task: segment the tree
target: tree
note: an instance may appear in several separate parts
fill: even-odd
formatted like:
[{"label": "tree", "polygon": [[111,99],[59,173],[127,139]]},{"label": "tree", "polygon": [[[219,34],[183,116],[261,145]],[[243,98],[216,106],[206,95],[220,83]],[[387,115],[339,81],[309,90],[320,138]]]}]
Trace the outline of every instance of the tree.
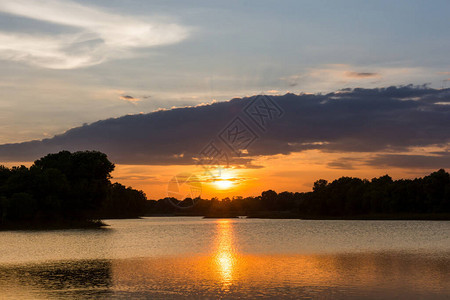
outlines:
[{"label": "tree", "polygon": [[99,213],[99,217],[104,218],[113,218],[136,217],[143,215],[145,211],[147,199],[145,193],[125,186],[119,183],[115,183],[110,186],[107,198],[105,200]]},{"label": "tree", "polygon": [[314,182],[313,191],[317,192],[321,191],[325,189],[328,183],[327,180],[321,179],[318,180]]},{"label": "tree", "polygon": [[114,169],[115,165],[108,160],[106,154],[96,151],[82,151],[71,153],[68,151],[62,151],[55,154],[50,154],[36,161],[31,169],[37,169],[41,171],[57,170],[66,177],[69,184],[69,191],[66,198],[62,204],[62,207],[66,214],[70,215],[79,214],[84,214],[88,212],[99,208],[106,199],[110,183],[111,173]]},{"label": "tree", "polygon": [[276,192],[272,190],[267,190],[269,191],[263,191],[261,195],[261,200],[264,208],[268,210],[274,210],[276,209],[277,201],[277,194]]}]

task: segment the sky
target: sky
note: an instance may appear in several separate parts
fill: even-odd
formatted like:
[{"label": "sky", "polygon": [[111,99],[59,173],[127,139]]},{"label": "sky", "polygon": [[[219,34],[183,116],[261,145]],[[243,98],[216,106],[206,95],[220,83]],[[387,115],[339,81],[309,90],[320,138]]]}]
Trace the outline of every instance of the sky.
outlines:
[{"label": "sky", "polygon": [[[370,178],[388,173],[395,177],[421,176],[439,167],[449,167],[448,94],[445,89],[450,87],[450,39],[448,14],[450,1],[239,1],[50,1],[1,0],[0,9],[0,144],[20,143],[51,138],[81,126],[84,140],[80,141],[72,131],[59,146],[77,150],[104,148],[118,162],[114,176],[117,180],[145,190],[149,197],[163,197],[167,192],[167,184],[174,175],[184,172],[203,175],[188,154],[197,153],[209,139],[219,137],[214,130],[222,128],[243,111],[239,109],[231,115],[220,111],[245,104],[245,97],[259,94],[274,95],[297,94],[297,98],[274,98],[287,106],[287,113],[264,132],[257,131],[258,139],[222,176],[226,185],[203,180],[204,195],[255,195],[266,189],[301,191],[309,190],[317,178],[333,179],[344,175]],[[119,134],[136,137],[131,143],[138,148],[123,149],[118,146],[123,139],[113,134],[109,138],[114,142],[108,147],[94,138],[97,126],[110,133],[111,127],[96,121],[127,116],[137,117],[130,120],[119,118],[116,125],[125,129]],[[339,98],[338,90],[360,88],[367,92],[350,92],[335,105],[305,109],[308,94],[330,94],[327,99],[313,98],[318,102]],[[0,157],[4,164],[28,163],[38,158],[17,150],[0,145]],[[140,117],[151,124],[148,141],[142,131],[138,137],[125,130],[137,130],[129,124]],[[266,146],[276,135],[283,138],[274,142],[284,145],[316,143],[314,147],[294,147],[275,150]],[[184,128],[192,129],[186,122],[192,115],[202,130],[201,138],[195,138],[196,131],[185,131],[182,136],[175,134]],[[349,127],[363,126],[368,119],[376,144]],[[301,123],[291,113],[305,111],[311,122]],[[398,89],[399,96],[382,89],[394,86],[409,86],[409,90]],[[336,147],[344,141],[369,147]],[[294,133],[304,131],[312,121],[311,136]],[[166,151],[183,162],[167,160]],[[220,121],[207,119],[212,110]],[[175,123],[172,131],[167,128],[167,119]],[[144,155],[139,149],[145,147],[153,150]],[[244,98],[241,102],[226,102],[234,98]],[[42,151],[59,149],[41,146]],[[392,147],[398,136],[402,143]],[[22,143],[22,150],[34,147]],[[162,110],[165,114],[147,114]],[[377,122],[381,114],[385,123]],[[293,134],[285,128],[295,128]],[[343,129],[339,134],[333,128]]]}]

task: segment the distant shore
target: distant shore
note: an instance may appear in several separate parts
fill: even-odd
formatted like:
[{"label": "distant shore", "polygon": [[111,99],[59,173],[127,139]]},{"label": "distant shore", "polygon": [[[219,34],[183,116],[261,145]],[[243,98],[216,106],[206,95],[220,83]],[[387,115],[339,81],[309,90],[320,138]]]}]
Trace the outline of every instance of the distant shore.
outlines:
[{"label": "distant shore", "polygon": [[433,220],[450,221],[450,214],[409,214],[391,215],[387,214],[373,215],[367,215],[345,216],[308,216],[293,214],[276,214],[270,215],[262,214],[260,215],[256,214],[253,214],[246,217],[249,218],[274,219],[292,219],[315,220],[381,220],[379,221],[386,220]]},{"label": "distant shore", "polygon": [[[204,215],[182,214],[169,214],[147,215],[142,217],[120,218],[112,218],[115,219],[141,219],[144,217],[202,217],[206,219],[237,219],[241,218],[250,219],[287,219],[310,220],[351,220],[393,221],[397,220],[424,221],[450,221],[450,214],[412,214],[390,215],[386,214],[382,215],[339,216],[309,216],[301,215],[290,212],[256,212],[249,214],[238,214],[234,213],[218,214],[219,213]],[[0,231],[5,231],[18,230],[22,231],[33,230],[54,230],[77,229],[103,229],[109,226],[101,220],[94,220],[90,221],[78,221],[56,222],[17,222],[5,224],[0,224]]]},{"label": "distant shore", "polygon": [[438,214],[425,213],[421,214],[384,214],[362,215],[350,216],[333,216],[307,215],[295,213],[287,211],[261,211],[259,212],[246,213],[240,212],[235,212],[219,213],[217,212],[209,214],[195,214],[181,213],[175,214],[153,215],[147,215],[144,217],[199,217],[215,219],[221,218],[224,219],[246,218],[251,219],[291,219],[314,220],[389,220],[427,220],[446,221],[450,221],[450,214],[446,213]]},{"label": "distant shore", "polygon": [[53,230],[76,229],[96,229],[103,228],[109,226],[100,220],[85,220],[81,221],[56,221],[34,222],[30,221],[22,222],[9,222],[5,224],[0,224],[0,231],[15,230]]}]

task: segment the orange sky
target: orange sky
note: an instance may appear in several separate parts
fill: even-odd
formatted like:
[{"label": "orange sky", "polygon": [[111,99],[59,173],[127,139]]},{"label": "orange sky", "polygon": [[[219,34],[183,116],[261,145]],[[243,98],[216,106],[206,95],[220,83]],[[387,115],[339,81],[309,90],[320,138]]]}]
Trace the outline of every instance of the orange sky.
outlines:
[{"label": "orange sky", "polygon": [[[235,107],[224,103],[234,97],[270,94],[288,105],[277,128],[291,128],[280,141],[275,133],[267,131],[269,148],[262,142],[254,153],[271,154],[310,148],[315,145],[294,145],[298,143],[336,143],[335,147],[313,147],[317,149],[351,149],[335,148],[348,140],[366,143],[371,137],[357,127],[364,123],[366,112],[381,110],[383,119],[376,113],[367,113],[369,132],[380,131],[379,139],[385,141],[379,151],[409,148],[407,152],[394,154],[410,155],[415,153],[433,156],[434,151],[409,151],[412,146],[448,142],[448,93],[450,62],[448,54],[450,0],[431,5],[425,1],[408,1],[407,5],[396,3],[388,6],[382,1],[357,1],[344,5],[331,1],[326,6],[317,1],[289,1],[282,6],[276,1],[260,1],[256,10],[241,1],[229,1],[226,6],[209,2],[161,1],[156,6],[150,1],[140,1],[137,6],[117,0],[113,6],[99,0],[84,1],[78,0],[32,1],[1,0],[0,13],[6,21],[0,23],[0,129],[0,150],[4,150],[4,160],[26,160],[40,158],[25,154],[37,149],[41,156],[54,151],[49,144],[73,151],[89,149],[99,150],[125,163],[165,163],[181,154],[190,163],[189,151],[183,152],[195,131],[210,126],[205,120],[220,107]],[[387,173],[394,178],[412,178],[426,175],[435,170],[370,166],[366,164],[377,153],[320,152],[316,151],[253,158],[252,164],[261,168],[226,170],[218,182],[214,182],[196,165],[116,165],[113,180],[145,191],[150,199],[166,198],[169,180],[178,174],[185,172],[197,175],[202,186],[202,197],[255,196],[268,189],[278,191],[309,191],[317,178],[331,180],[344,176],[355,176],[370,179]],[[191,108],[217,102],[221,105],[208,107],[200,120],[191,121],[192,129],[186,136],[176,136],[186,124],[178,121],[177,113],[190,117]],[[351,101],[332,102],[346,115],[340,116],[328,101],[352,88],[372,90],[354,93]],[[159,121],[152,116],[138,128],[133,121],[127,128],[122,115],[138,121],[139,114],[166,110]],[[449,145],[446,145],[437,164],[448,164]],[[310,94],[319,95],[309,111],[303,104]],[[411,135],[395,147],[390,148],[397,137],[407,133]],[[304,112],[307,122],[295,124],[298,112]],[[345,124],[346,131],[341,134],[334,132],[336,124]],[[202,131],[197,140],[219,137]],[[313,131],[323,120],[322,132],[330,132],[322,136]],[[63,135],[68,139],[62,144],[51,137]],[[287,92],[298,94],[295,101],[283,96]],[[375,103],[369,94],[382,98],[383,105]],[[108,118],[117,118],[117,126],[110,127]],[[97,127],[108,133],[99,139]],[[385,92],[394,86],[401,87],[395,93]],[[363,147],[353,147],[351,151],[368,151]],[[39,147],[21,143],[34,140]],[[177,124],[172,131],[162,124]],[[324,103],[321,96],[333,93]],[[421,106],[403,104],[413,100]],[[79,140],[75,138],[78,128],[82,134]],[[128,139],[140,129],[135,140]],[[220,110],[224,116],[234,111]],[[396,105],[404,118],[398,118]],[[333,114],[339,117],[327,123]],[[284,148],[273,147],[278,141]],[[312,134],[296,134],[302,130]],[[349,19],[349,12],[358,17]],[[401,89],[407,92],[398,98]],[[11,161],[7,166],[21,164]],[[385,117],[389,124],[380,123]],[[142,140],[150,132],[155,134]],[[174,107],[181,109],[168,113]]]},{"label": "orange sky", "polygon": [[[134,165],[116,165],[116,169],[113,174],[113,180],[145,191],[149,199],[158,199],[168,196],[168,183],[176,174],[187,173],[195,175],[200,182],[202,188],[201,197],[210,198],[216,196],[220,199],[235,196],[259,196],[263,190],[273,189],[277,192],[289,191],[296,192],[310,191],[315,180],[323,178],[330,181],[343,176],[347,176],[372,179],[389,173],[394,179],[422,177],[436,170],[428,169],[375,168],[362,163],[354,165],[354,169],[343,169],[331,168],[326,164],[340,157],[355,157],[355,162],[370,155],[365,153],[323,153],[318,150],[301,152],[288,155],[279,155],[258,158],[254,164],[263,167],[256,169],[229,168],[222,171],[222,176],[215,179],[206,175],[203,169],[198,166],[189,165],[156,166]],[[181,192],[188,193],[188,187],[184,187]]]},{"label": "orange sky", "polygon": [[[121,183],[144,191],[149,199],[160,199],[168,196],[169,182],[179,174],[190,174],[194,176],[192,181],[199,181],[201,188],[201,198],[217,197],[221,199],[236,196],[258,196],[263,191],[270,189],[274,190],[278,193],[285,191],[296,192],[304,192],[311,191],[314,181],[321,179],[331,181],[343,176],[365,178],[370,179],[388,174],[394,179],[423,177],[437,170],[434,169],[421,169],[385,167],[375,167],[364,164],[374,153],[344,153],[340,152],[326,153],[316,150],[309,150],[299,153],[293,153],[289,155],[277,155],[255,158],[253,164],[261,168],[237,168],[233,166],[221,171],[221,177],[211,177],[200,167],[196,165],[131,165],[117,164],[112,174],[112,181]],[[353,169],[337,168],[331,167],[327,164],[344,157],[354,159]],[[23,165],[30,167],[33,162],[11,162],[3,164],[8,167]],[[189,194],[189,186],[182,186],[180,192],[184,195]],[[415,153],[428,152],[432,149],[416,149]]]}]

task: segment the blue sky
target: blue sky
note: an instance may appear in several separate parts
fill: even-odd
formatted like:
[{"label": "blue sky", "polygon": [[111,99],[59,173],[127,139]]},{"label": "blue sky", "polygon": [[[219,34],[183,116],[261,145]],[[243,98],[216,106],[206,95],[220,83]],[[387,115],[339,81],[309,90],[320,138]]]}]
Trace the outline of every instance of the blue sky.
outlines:
[{"label": "blue sky", "polygon": [[105,118],[169,108],[230,99],[264,92],[270,94],[330,92],[347,87],[361,87],[370,88],[397,85],[430,83],[432,87],[450,86],[450,64],[449,1],[87,1],[45,1],[3,0],[0,4],[0,117],[0,143],[18,142],[49,137],[73,127]]}]

